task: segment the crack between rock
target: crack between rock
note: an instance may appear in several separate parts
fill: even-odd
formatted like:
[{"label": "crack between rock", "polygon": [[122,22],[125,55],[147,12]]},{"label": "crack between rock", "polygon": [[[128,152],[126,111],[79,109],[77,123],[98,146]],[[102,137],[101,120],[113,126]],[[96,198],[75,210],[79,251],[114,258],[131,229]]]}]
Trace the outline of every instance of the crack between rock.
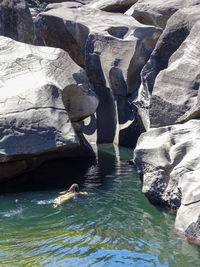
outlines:
[{"label": "crack between rock", "polygon": [[200,203],[200,200],[196,200],[198,201],[194,201],[186,204],[182,203],[182,205],[187,206],[198,203],[199,201]]}]

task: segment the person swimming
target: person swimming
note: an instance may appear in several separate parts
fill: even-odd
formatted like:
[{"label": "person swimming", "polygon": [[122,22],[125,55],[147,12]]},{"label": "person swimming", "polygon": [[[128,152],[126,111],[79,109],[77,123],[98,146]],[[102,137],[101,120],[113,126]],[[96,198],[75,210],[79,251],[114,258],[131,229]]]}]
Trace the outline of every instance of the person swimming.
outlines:
[{"label": "person swimming", "polygon": [[56,208],[63,203],[76,195],[80,194],[81,195],[88,195],[88,193],[86,192],[81,192],[80,193],[78,184],[72,184],[70,188],[67,190],[60,192],[61,195],[54,199],[53,203],[54,203],[53,207]]}]

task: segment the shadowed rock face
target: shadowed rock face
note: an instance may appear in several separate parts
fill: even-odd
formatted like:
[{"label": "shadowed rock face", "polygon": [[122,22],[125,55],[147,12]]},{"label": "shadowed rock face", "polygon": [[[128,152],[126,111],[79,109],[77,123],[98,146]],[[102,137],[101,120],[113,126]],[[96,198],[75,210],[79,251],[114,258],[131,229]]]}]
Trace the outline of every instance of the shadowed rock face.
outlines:
[{"label": "shadowed rock face", "polygon": [[[87,79],[82,69],[73,62],[67,53],[60,49],[44,47],[38,47],[20,43],[5,37],[0,37],[0,61],[2,67],[0,71],[1,82],[0,109],[0,181],[9,177],[15,175],[33,168],[45,160],[56,157],[63,156],[73,156],[73,152],[72,148],[79,145],[79,140],[72,126],[67,112],[65,108],[65,102],[71,103],[71,111],[70,116],[77,120],[90,115],[95,112],[98,102],[94,93],[91,95],[88,88]],[[78,91],[79,95],[74,103],[72,96],[72,84]],[[82,99],[88,103],[85,108],[79,109],[79,113],[76,112]],[[66,94],[69,89],[70,93]]]},{"label": "shadowed rock face", "polygon": [[15,40],[27,43],[33,43],[34,37],[34,27],[31,15],[26,3],[25,0],[18,1],[16,0],[3,0],[0,4],[0,35],[6,36],[11,38]]},{"label": "shadowed rock face", "polygon": [[[124,145],[129,137],[132,139],[133,132],[139,119],[134,113],[129,101],[129,97],[136,93],[141,81],[140,78],[140,73],[150,56],[161,33],[161,30],[151,26],[146,26],[139,23],[131,17],[121,14],[113,14],[92,8],[94,1],[91,5],[87,5],[76,8],[69,7],[69,4],[63,3],[59,4],[49,5],[46,10],[39,15],[35,24],[39,32],[45,43],[51,46],[61,47],[68,51],[73,60],[85,68],[89,80],[93,85],[95,91],[99,98],[99,104],[96,115],[89,123],[84,131],[86,135],[94,135],[94,139],[89,137],[90,141],[105,142],[115,142]],[[134,141],[130,141],[129,145],[135,143],[138,136],[137,134]],[[138,132],[144,131],[142,126]]]},{"label": "shadowed rock face", "polygon": [[198,34],[200,25],[198,21],[200,12],[200,6],[179,10],[170,19],[150,58],[149,62],[146,64],[142,72],[142,84],[139,90],[138,97],[135,104],[139,107],[140,113],[146,128],[163,126],[185,121],[199,116],[199,80],[199,72],[198,68],[199,62],[199,45]]},{"label": "shadowed rock face", "polygon": [[160,203],[165,206],[168,206],[174,209],[178,209],[180,205],[189,205],[200,200],[199,183],[199,160],[200,156],[199,147],[200,119],[191,120],[183,124],[180,124],[152,129],[141,135],[138,141],[137,146],[134,152],[135,157],[135,161],[143,177],[144,184],[143,187],[143,191],[153,203]]},{"label": "shadowed rock face", "polygon": [[199,219],[200,215],[200,182],[199,178],[200,174],[200,153],[199,149],[200,145],[200,141],[199,137],[200,131],[200,119],[195,119],[182,124],[180,124],[152,129],[147,132],[142,134],[139,139],[134,154],[136,163],[143,179],[143,191],[152,203],[167,206],[173,209],[178,210],[175,223],[175,228],[190,237],[200,239],[200,223]]},{"label": "shadowed rock face", "polygon": [[[160,32],[153,28],[136,28],[131,31],[124,27],[119,28],[113,27],[108,29],[108,33],[102,34],[90,34],[87,41],[85,62],[87,74],[90,80],[94,85],[95,90],[100,99],[99,106],[97,110],[97,130],[98,134],[97,138],[98,142],[103,142],[108,136],[107,129],[110,129],[110,134],[108,142],[114,142],[125,146],[126,138],[133,140],[132,134],[134,130],[137,131],[136,126],[137,116],[129,102],[129,97],[136,93],[140,83],[140,72],[147,61],[156,42]],[[140,127],[140,134],[144,127]],[[139,135],[135,135],[136,140]],[[110,102],[108,106],[108,98]],[[130,142],[129,145],[134,144]]]},{"label": "shadowed rock face", "polygon": [[[175,223],[175,228],[189,237],[200,239],[200,223],[199,219],[200,195],[199,173],[200,151],[199,135],[200,123],[199,84],[200,71],[199,67],[200,49],[199,42],[200,20],[200,5],[179,9],[168,21],[164,30],[158,41],[156,46],[149,60],[143,69],[141,74],[142,80],[135,103],[147,131],[140,136],[134,153],[137,166],[143,180],[143,191],[152,203],[160,204],[178,210]],[[187,1],[187,4],[197,4],[198,1]],[[182,1],[171,1],[179,5]],[[138,1],[138,6],[142,5],[142,1]]]},{"label": "shadowed rock face", "polygon": [[95,112],[98,106],[99,102],[99,100],[94,91],[93,91],[86,87],[88,85],[84,84],[72,84],[68,86],[63,90],[63,92],[62,97],[64,106],[68,113],[69,117],[72,122],[80,121],[86,118]]},{"label": "shadowed rock face", "polygon": [[85,48],[87,40],[89,35],[96,33],[101,36],[109,36],[123,39],[127,33],[130,35],[130,31],[138,27],[144,27],[136,21],[131,17],[120,14],[112,14],[112,17],[108,12],[104,12],[90,7],[89,5],[76,8],[73,8],[72,4],[67,3],[63,2],[64,3],[54,4],[48,5],[45,11],[39,14],[39,15],[35,22],[35,25],[41,37],[47,45],[56,47],[60,47],[69,52],[70,56],[76,61],[76,63],[82,66],[85,66]]}]

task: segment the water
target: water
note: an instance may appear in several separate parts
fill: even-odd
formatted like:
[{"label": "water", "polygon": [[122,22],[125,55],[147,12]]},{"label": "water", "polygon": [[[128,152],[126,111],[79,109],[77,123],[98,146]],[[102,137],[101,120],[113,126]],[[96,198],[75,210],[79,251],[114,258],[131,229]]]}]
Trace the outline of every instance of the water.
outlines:
[{"label": "water", "polygon": [[[112,145],[100,145],[98,149],[98,156],[96,161],[90,161],[82,162],[77,160],[71,162],[65,159],[45,164],[34,173],[25,175],[21,179],[23,185],[17,185],[16,181],[1,187],[0,204],[0,266],[102,266],[174,266],[199,266],[200,260],[200,251],[198,247],[172,234],[175,216],[150,204],[141,192],[142,186],[137,174],[135,167],[126,161],[132,157],[131,149],[113,147]],[[68,201],[56,209],[53,208],[53,199],[58,195],[59,191],[66,189],[72,182],[79,182],[82,191],[88,191],[90,195],[77,197]]]}]

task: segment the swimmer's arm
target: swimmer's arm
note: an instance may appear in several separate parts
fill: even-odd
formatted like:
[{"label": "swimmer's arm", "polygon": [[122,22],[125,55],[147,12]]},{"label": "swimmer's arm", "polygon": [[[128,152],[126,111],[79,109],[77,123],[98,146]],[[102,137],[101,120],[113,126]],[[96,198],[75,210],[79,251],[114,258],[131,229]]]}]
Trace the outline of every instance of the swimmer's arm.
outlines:
[{"label": "swimmer's arm", "polygon": [[66,191],[59,192],[59,194],[64,194],[68,193],[68,190],[64,190]]},{"label": "swimmer's arm", "polygon": [[88,193],[86,192],[79,192],[79,194],[84,195],[88,195]]}]

